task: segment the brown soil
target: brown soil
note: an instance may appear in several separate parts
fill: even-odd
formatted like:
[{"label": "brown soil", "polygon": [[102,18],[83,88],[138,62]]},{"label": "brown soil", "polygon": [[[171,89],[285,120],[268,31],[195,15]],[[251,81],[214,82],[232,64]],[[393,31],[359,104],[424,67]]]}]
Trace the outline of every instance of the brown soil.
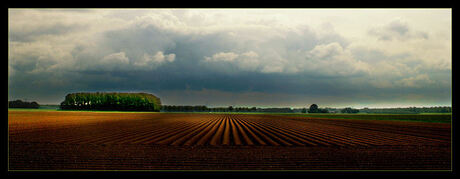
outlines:
[{"label": "brown soil", "polygon": [[47,112],[9,111],[9,170],[16,170],[46,170],[50,169],[55,170],[79,169],[86,170],[263,170],[281,170],[384,169],[401,170],[408,169],[451,170],[451,124],[424,123],[420,122],[377,121],[334,119],[313,119],[263,115],[143,113]]}]

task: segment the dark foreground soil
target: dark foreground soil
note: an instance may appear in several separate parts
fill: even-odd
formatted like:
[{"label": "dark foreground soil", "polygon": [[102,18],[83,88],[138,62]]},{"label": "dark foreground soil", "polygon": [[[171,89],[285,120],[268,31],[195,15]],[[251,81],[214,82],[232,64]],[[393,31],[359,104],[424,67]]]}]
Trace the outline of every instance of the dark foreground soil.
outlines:
[{"label": "dark foreground soil", "polygon": [[29,169],[38,170],[125,170],[355,170],[369,170],[374,169],[381,170],[450,170],[450,147],[419,146],[387,146],[342,148],[344,147],[291,147],[269,146],[225,146],[197,146],[193,147],[175,146],[153,145],[110,145],[31,143],[10,143],[10,169],[15,170]]},{"label": "dark foreground soil", "polygon": [[327,119],[307,119],[260,115],[186,114],[136,113],[51,112],[9,111],[9,170],[451,170],[451,156],[450,124],[424,123],[418,122],[378,121]]}]

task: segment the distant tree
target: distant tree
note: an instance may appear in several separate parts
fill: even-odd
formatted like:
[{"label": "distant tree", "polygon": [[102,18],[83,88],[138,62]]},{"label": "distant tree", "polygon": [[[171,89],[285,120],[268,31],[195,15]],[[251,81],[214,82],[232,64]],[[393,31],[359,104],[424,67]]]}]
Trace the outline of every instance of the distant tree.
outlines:
[{"label": "distant tree", "polygon": [[302,108],[301,113],[306,113],[307,109],[306,111],[306,108]]},{"label": "distant tree", "polygon": [[229,106],[228,109],[228,111],[233,111],[233,106]]},{"label": "distant tree", "polygon": [[322,113],[328,113],[330,112],[326,109],[319,109],[319,111],[317,112]]},{"label": "distant tree", "polygon": [[312,104],[309,109],[308,112],[309,113],[328,113],[330,112],[326,109],[322,109],[318,108],[318,105],[314,104]]},{"label": "distant tree", "polygon": [[355,109],[348,107],[341,110],[342,113],[357,113],[360,111],[357,109]]},{"label": "distant tree", "polygon": [[309,108],[308,113],[318,113],[319,112],[318,107],[318,105],[316,104],[312,104]]},{"label": "distant tree", "polygon": [[16,101],[9,101],[8,103],[8,107],[11,108],[34,108],[38,109],[40,105],[36,102],[35,101],[33,102],[27,102],[19,100],[14,100]]},{"label": "distant tree", "polygon": [[30,103],[30,106],[34,108],[39,108],[39,104],[36,102],[34,101]]}]

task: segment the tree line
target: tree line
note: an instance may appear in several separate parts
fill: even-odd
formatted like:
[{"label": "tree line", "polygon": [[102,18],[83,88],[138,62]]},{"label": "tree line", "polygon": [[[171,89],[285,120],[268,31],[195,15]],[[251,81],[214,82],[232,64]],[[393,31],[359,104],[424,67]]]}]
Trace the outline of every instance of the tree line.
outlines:
[{"label": "tree line", "polygon": [[9,101],[8,103],[8,107],[11,108],[34,108],[38,109],[40,106],[37,102],[33,101],[34,102],[28,102],[20,100],[15,100],[13,101]]},{"label": "tree line", "polygon": [[355,109],[348,107],[341,110],[342,113],[359,113],[359,110],[357,109]]},{"label": "tree line", "polygon": [[365,108],[360,110],[361,112],[366,113],[390,113],[405,114],[409,114],[428,113],[452,113],[452,107],[444,106],[439,106],[435,107],[418,107],[398,108]]},{"label": "tree line", "polygon": [[170,105],[163,105],[161,111],[168,112],[262,112],[283,113],[293,113],[294,111],[290,108],[267,108],[247,107],[235,107],[231,106],[225,107],[208,107],[203,105],[191,106]]},{"label": "tree line", "polygon": [[[312,104],[309,109],[305,108],[300,109],[301,113],[306,113],[308,110],[308,113],[376,113],[397,114],[409,114],[430,113],[452,113],[452,107],[445,106],[429,107],[418,107],[396,108],[369,108],[357,109],[349,107],[343,108],[322,108],[324,109],[318,108],[317,104]],[[294,111],[299,111],[299,109],[294,109]]]},{"label": "tree line", "polygon": [[159,98],[151,94],[145,93],[113,93],[98,92],[94,93],[75,93],[67,94],[64,101],[60,105],[60,109],[67,110],[104,110],[127,111],[160,111],[161,107],[161,102]]},{"label": "tree line", "polygon": [[163,105],[161,111],[164,112],[250,112],[271,113],[308,113],[323,113],[336,112],[336,111],[344,113],[356,113],[360,110],[350,108],[346,108],[343,110],[337,110],[333,108],[319,108],[317,104],[313,104],[308,108],[300,108],[295,109],[287,107],[281,108],[269,108],[247,107],[235,107],[231,106],[225,107],[209,107],[202,105],[191,106],[171,105]]},{"label": "tree line", "polygon": [[[302,108],[300,109],[300,113],[307,113],[308,110],[308,113],[358,113],[359,111],[360,110],[348,107],[344,108],[340,110],[341,109],[331,108],[319,108],[317,104],[311,104],[307,111],[307,108]],[[294,109],[294,111],[299,111],[299,109]]]},{"label": "tree line", "polygon": [[[390,108],[371,108],[355,109],[350,107],[342,108],[319,108],[317,104],[313,104],[308,108],[291,108],[287,107],[281,108],[269,108],[247,107],[235,107],[231,106],[225,107],[209,107],[202,105],[190,106],[192,105],[161,105],[161,102],[159,98],[151,94],[145,93],[117,93],[97,92],[95,93],[75,93],[67,94],[64,101],[59,106],[60,109],[67,110],[104,110],[127,111],[152,111],[175,112],[241,112],[294,113],[377,113],[409,114],[428,113],[452,113],[452,107],[445,106],[427,107]],[[36,102],[26,102],[19,100],[9,101],[8,108],[40,108],[40,105]]]}]

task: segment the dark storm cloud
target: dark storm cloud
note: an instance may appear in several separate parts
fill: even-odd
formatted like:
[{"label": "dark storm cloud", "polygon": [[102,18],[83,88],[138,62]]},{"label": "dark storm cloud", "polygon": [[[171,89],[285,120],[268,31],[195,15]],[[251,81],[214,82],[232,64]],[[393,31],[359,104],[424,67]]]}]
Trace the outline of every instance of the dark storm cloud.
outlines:
[{"label": "dark storm cloud", "polygon": [[[414,57],[411,53],[388,54],[380,50],[355,47],[349,47],[354,42],[333,30],[322,34],[307,26],[292,28],[260,24],[238,24],[227,26],[207,26],[210,17],[200,14],[189,16],[184,12],[166,12],[156,13],[119,11],[96,16],[88,13],[71,12],[82,16],[80,21],[62,23],[58,21],[44,25],[40,23],[35,26],[27,23],[17,24],[11,22],[9,45],[10,50],[9,69],[9,99],[21,98],[25,97],[45,103],[59,103],[67,93],[82,91],[135,91],[148,92],[160,95],[164,104],[201,104],[218,105],[301,106],[308,102],[326,103],[332,105],[358,104],[357,99],[371,103],[407,96],[404,100],[415,100],[425,95],[420,101],[435,101],[440,98],[445,101],[450,98],[450,69],[431,69],[429,63]],[[413,31],[406,23],[394,22],[373,34],[382,38],[386,35],[409,36]],[[47,19],[56,12],[47,12],[41,19]],[[24,27],[29,27],[28,31],[20,31]],[[18,19],[28,19],[16,14]],[[325,28],[334,28],[330,24]]]}]

